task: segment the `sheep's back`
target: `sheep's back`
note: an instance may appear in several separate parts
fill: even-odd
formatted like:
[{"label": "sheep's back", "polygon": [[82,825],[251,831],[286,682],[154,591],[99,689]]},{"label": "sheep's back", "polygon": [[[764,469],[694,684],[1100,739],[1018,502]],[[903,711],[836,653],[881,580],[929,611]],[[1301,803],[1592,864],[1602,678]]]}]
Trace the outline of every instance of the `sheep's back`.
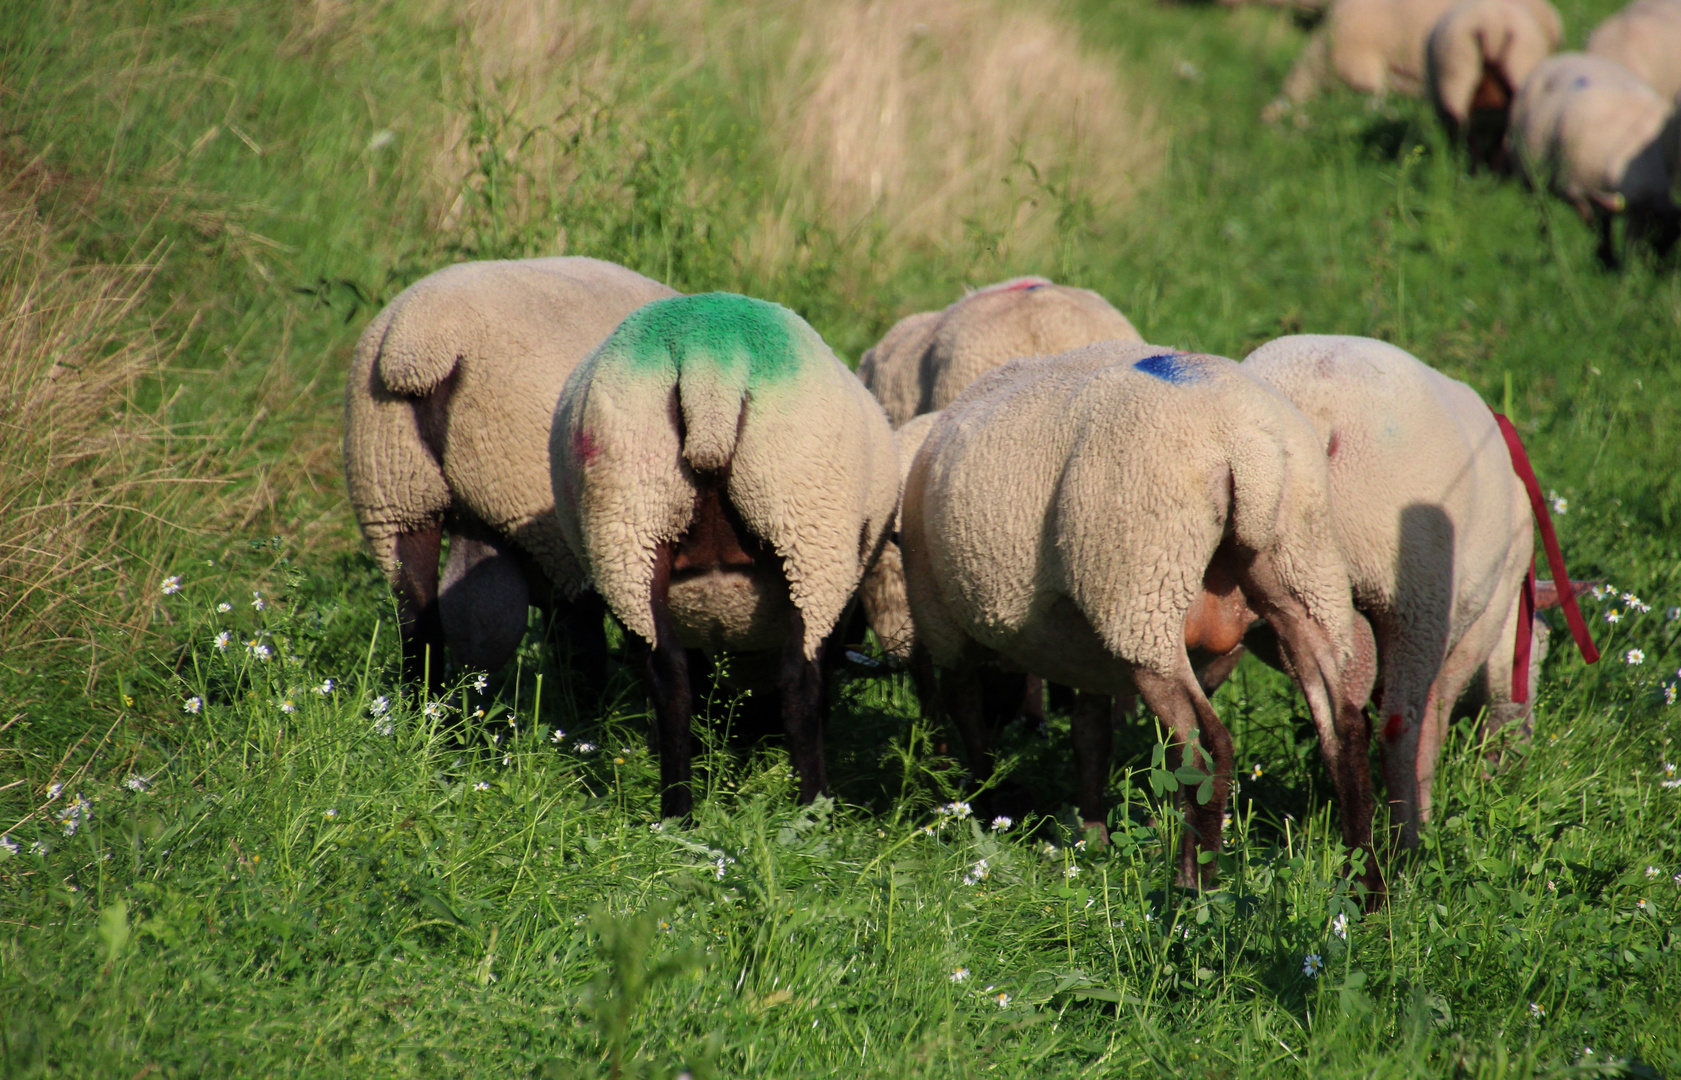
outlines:
[{"label": "sheep's back", "polygon": [[1605,198],[1621,193],[1631,202],[1667,199],[1661,166],[1655,179],[1645,169],[1630,175],[1630,163],[1663,150],[1655,145],[1670,117],[1672,107],[1636,75],[1614,61],[1581,53],[1559,53],[1540,63],[1523,84],[1513,108],[1511,138],[1523,167],[1535,178],[1550,183],[1568,198]]},{"label": "sheep's back", "polygon": [[1635,0],[1619,12],[1602,22],[1587,40],[1586,52],[1620,63],[1638,75],[1664,99],[1672,101],[1681,90],[1681,0]]},{"label": "sheep's back", "polygon": [[907,316],[893,325],[879,343],[866,351],[860,361],[857,372],[859,378],[878,400],[895,426],[903,425],[917,415],[922,396],[920,379],[924,354],[932,340],[943,312],[922,312]]}]

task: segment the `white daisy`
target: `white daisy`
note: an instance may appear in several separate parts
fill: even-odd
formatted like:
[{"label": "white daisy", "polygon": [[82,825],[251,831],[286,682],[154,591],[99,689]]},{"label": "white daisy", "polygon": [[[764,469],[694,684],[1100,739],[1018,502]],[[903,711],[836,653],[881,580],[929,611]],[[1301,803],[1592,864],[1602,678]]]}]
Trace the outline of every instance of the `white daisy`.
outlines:
[{"label": "white daisy", "polygon": [[171,575],[162,580],[161,586],[161,592],[165,595],[172,595],[179,592],[182,586],[182,578],[178,575]]},{"label": "white daisy", "polygon": [[1324,966],[1321,954],[1309,953],[1304,957],[1303,970],[1305,975],[1316,978]]},{"label": "white daisy", "polygon": [[200,713],[202,709],[203,703],[200,697],[195,695],[186,699],[182,707],[185,713],[196,715]]}]

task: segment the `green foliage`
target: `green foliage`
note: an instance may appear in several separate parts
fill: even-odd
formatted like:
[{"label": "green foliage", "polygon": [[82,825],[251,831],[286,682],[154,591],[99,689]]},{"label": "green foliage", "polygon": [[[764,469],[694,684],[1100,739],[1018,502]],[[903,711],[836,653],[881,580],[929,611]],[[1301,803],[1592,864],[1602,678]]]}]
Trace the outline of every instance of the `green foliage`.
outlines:
[{"label": "green foliage", "polygon": [[[160,250],[144,319],[185,343],[137,406],[266,462],[230,481],[255,507],[233,533],[207,534],[188,518],[143,561],[182,580],[143,637],[33,646],[0,658],[0,1076],[951,1076],[998,1075],[1653,1076],[1681,1072],[1681,800],[1675,670],[1681,663],[1680,279],[1674,262],[1600,271],[1589,234],[1544,196],[1464,173],[1422,105],[1330,97],[1281,129],[1257,121],[1302,37],[1280,12],[1124,1],[1076,6],[1089,40],[1151,83],[1172,147],[1124,227],[1105,232],[1054,163],[1024,162],[1006,180],[1059,210],[1055,249],[1024,252],[1002,242],[1010,222],[973,221],[969,251],[915,254],[879,275],[882,235],[839,236],[797,221],[793,255],[769,267],[743,260],[729,243],[771,175],[765,145],[660,42],[642,43],[651,111],[620,97],[532,126],[488,92],[456,90],[454,24],[395,3],[312,37],[286,6],[157,2],[76,7],[0,2],[6,170],[39,156],[40,205],[80,261]],[[780,747],[742,748],[726,734],[735,701],[713,685],[692,827],[661,826],[643,699],[628,671],[616,672],[607,710],[583,714],[536,625],[512,668],[425,702],[399,693],[391,601],[349,524],[334,457],[340,377],[353,335],[399,288],[453,258],[546,255],[561,249],[627,263],[685,290],[728,289],[785,303],[852,357],[896,317],[1014,272],[1047,272],[1105,292],[1151,340],[1232,355],[1293,330],[1373,334],[1394,340],[1505,405],[1524,432],[1543,482],[1570,504],[1558,522],[1574,573],[1616,585],[1585,605],[1606,660],[1585,668],[1558,633],[1544,671],[1535,740],[1489,767],[1473,719],[1456,723],[1436,781],[1437,816],[1416,859],[1384,862],[1393,902],[1365,917],[1351,889],[1311,726],[1287,679],[1247,662],[1215,699],[1244,763],[1216,893],[1171,889],[1178,796],[1213,786],[1142,717],[1119,733],[1108,847],[1090,844],[1071,809],[996,829],[962,805],[963,775],[899,678],[848,682],[829,728],[836,801],[799,809]],[[1007,772],[1052,804],[1073,786],[1065,716],[1045,736],[1013,726],[1002,739]],[[446,227],[424,202],[427,129],[441,115],[462,121],[461,210]],[[533,148],[558,139],[568,170],[545,180]],[[1574,41],[1614,0],[1564,10]]]}]

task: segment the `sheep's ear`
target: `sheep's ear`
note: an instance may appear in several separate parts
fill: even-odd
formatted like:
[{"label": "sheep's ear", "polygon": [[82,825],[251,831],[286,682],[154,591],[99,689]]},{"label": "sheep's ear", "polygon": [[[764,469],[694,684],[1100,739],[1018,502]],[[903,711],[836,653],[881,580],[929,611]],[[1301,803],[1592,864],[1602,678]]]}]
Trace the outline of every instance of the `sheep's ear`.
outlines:
[{"label": "sheep's ear", "polygon": [[[1535,610],[1543,610],[1558,606],[1562,599],[1556,582],[1548,580],[1536,580]],[[1598,580],[1575,581],[1567,583],[1574,596],[1580,597],[1591,590],[1604,584],[1603,578]]]}]

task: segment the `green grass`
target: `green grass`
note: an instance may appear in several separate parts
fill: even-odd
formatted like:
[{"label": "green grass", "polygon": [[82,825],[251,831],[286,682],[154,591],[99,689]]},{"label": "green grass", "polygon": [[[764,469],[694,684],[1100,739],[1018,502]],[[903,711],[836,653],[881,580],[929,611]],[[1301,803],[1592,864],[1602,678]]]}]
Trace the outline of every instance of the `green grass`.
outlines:
[{"label": "green grass", "polygon": [[[111,572],[145,600],[145,625],[116,621],[87,641],[42,640],[0,655],[0,825],[19,852],[0,851],[0,1076],[631,1076],[975,1075],[1642,1076],[1681,1074],[1681,789],[1661,786],[1680,753],[1681,705],[1669,704],[1681,643],[1681,276],[1674,261],[1606,274],[1581,223],[1543,196],[1461,172],[1420,103],[1325,99],[1299,128],[1257,121],[1301,38],[1282,14],[1136,1],[1076,5],[1087,38],[1152,91],[1170,148],[1123,225],[1105,227],[1078,192],[1012,177],[1064,222],[1054,250],[1014,251],[1002,223],[975,222],[968,252],[912,252],[882,272],[884,236],[838,236],[807,222],[797,257],[769,272],[747,269],[728,244],[770,185],[765,148],[705,68],[668,77],[674,43],[637,39],[651,71],[627,90],[663,108],[605,102],[564,183],[521,172],[523,131],[459,79],[459,33],[392,3],[312,39],[291,7],[0,3],[4,164],[76,265],[161,251],[138,319],[181,346],[128,407],[155,411],[232,462],[204,503]],[[685,290],[731,289],[786,303],[854,359],[895,318],[1012,272],[1049,272],[1108,294],[1151,340],[1233,355],[1296,329],[1385,336],[1472,385],[1519,422],[1542,480],[1571,506],[1558,521],[1572,569],[1642,597],[1646,614],[1614,596],[1586,604],[1606,660],[1588,669],[1555,634],[1531,749],[1488,778],[1466,722],[1445,751],[1423,857],[1392,869],[1392,904],[1361,918],[1342,879],[1330,796],[1301,703],[1283,678],[1247,662],[1216,700],[1247,770],[1219,893],[1200,898],[1166,888],[1170,839],[1150,772],[1154,726],[1138,721],[1119,736],[1114,847],[1077,849],[1068,812],[999,833],[944,813],[962,777],[897,680],[848,683],[830,730],[837,803],[800,810],[778,748],[708,753],[694,827],[654,831],[657,796],[642,699],[625,672],[609,714],[578,716],[565,678],[533,634],[515,666],[427,711],[398,701],[391,600],[356,538],[335,463],[340,381],[354,334],[404,284],[457,257],[551,253],[564,227],[568,251],[620,260]],[[477,141],[463,218],[439,230],[422,204],[422,132],[455,110]],[[1008,732],[1016,773],[1044,794],[1072,790],[1064,717],[1046,738]],[[1564,6],[1572,42],[1615,4]],[[60,816],[79,794],[93,809],[68,836]],[[537,193],[517,208],[500,195],[518,182]]]}]

